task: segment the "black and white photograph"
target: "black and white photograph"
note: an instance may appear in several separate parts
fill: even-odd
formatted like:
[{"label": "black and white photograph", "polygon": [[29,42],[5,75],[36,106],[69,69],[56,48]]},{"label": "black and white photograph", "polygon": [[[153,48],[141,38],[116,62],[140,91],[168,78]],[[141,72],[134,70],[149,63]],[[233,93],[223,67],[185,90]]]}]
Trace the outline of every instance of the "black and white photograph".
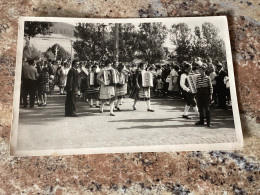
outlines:
[{"label": "black and white photograph", "polygon": [[222,16],[204,17],[154,18],[119,19],[22,17],[19,22],[17,57],[15,76],[14,105],[11,141],[11,155],[18,156],[32,156],[111,153],[134,152],[161,152],[211,150],[228,150],[241,149],[243,145],[243,140],[238,107],[227,18]]}]

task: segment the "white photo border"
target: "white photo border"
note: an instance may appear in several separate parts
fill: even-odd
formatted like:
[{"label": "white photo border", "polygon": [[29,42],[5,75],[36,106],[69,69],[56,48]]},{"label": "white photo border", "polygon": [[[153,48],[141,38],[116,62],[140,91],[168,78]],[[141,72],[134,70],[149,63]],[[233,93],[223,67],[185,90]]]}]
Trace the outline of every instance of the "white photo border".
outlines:
[{"label": "white photo border", "polygon": [[[243,137],[239,112],[236,89],[230,42],[230,40],[227,17],[225,16],[205,16],[201,17],[191,17],[159,18],[122,18],[118,19],[102,18],[75,18],[53,17],[20,17],[19,19],[18,34],[17,47],[14,90],[13,109],[13,118],[11,130],[10,147],[10,156],[47,156],[52,155],[56,156],[63,155],[92,154],[119,153],[146,152],[164,152],[187,151],[200,151],[223,150],[241,150],[243,147]],[[21,74],[23,51],[24,23],[27,21],[52,22],[64,22],[89,23],[138,23],[165,22],[169,22],[172,20],[179,22],[184,22],[188,20],[193,22],[200,21],[221,22],[225,35],[223,38],[225,45],[230,85],[230,89],[235,130],[237,141],[230,143],[197,144],[162,145],[142,146],[133,146],[111,147],[90,148],[64,149],[38,150],[22,151],[17,148],[18,129],[19,117],[19,102],[20,96]]]}]

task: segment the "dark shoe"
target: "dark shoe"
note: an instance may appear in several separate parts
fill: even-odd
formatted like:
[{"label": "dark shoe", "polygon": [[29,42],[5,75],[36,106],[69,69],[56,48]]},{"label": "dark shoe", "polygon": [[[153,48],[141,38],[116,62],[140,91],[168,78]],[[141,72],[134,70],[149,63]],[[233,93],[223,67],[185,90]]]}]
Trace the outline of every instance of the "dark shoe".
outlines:
[{"label": "dark shoe", "polygon": [[71,114],[73,115],[70,115],[70,117],[77,117],[79,116],[75,114]]},{"label": "dark shoe", "polygon": [[137,107],[133,106],[133,110],[136,110],[136,108]]},{"label": "dark shoe", "polygon": [[100,110],[100,113],[102,113],[104,112]]},{"label": "dark shoe", "polygon": [[121,109],[120,108],[116,106],[115,109],[117,109],[117,111],[121,111]]},{"label": "dark shoe", "polygon": [[151,109],[147,109],[148,112],[153,112],[155,111]]},{"label": "dark shoe", "polygon": [[93,107],[93,105],[90,105],[90,107]]},{"label": "dark shoe", "polygon": [[47,106],[46,102],[45,104],[41,105],[43,106]]},{"label": "dark shoe", "polygon": [[213,126],[211,124],[207,124],[207,128],[208,126],[209,128]]},{"label": "dark shoe", "polygon": [[110,112],[110,116],[115,116],[115,114],[111,113]]},{"label": "dark shoe", "polygon": [[96,108],[100,108],[100,106],[98,105],[96,105]]},{"label": "dark shoe", "polygon": [[182,117],[187,119],[191,119],[192,118],[187,115],[183,115]]},{"label": "dark shoe", "polygon": [[40,102],[39,107],[42,107],[44,105],[41,103]]},{"label": "dark shoe", "polygon": [[204,125],[204,122],[199,121],[194,124],[196,125]]}]

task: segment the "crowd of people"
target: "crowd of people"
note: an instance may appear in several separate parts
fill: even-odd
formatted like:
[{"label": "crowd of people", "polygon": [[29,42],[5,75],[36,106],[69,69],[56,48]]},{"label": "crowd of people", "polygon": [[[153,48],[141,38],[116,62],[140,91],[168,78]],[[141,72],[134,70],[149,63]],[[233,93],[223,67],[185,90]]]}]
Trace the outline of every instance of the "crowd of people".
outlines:
[{"label": "crowd of people", "polygon": [[[101,61],[81,61],[73,60],[72,62],[68,60],[63,61],[59,60],[54,61],[50,60],[46,61],[41,60],[24,59],[22,70],[21,103],[26,109],[28,106],[28,95],[30,100],[29,105],[32,109],[35,105],[35,101],[38,106],[47,106],[47,97],[53,94],[56,85],[59,89],[59,95],[66,95],[65,110],[65,116],[76,117],[76,99],[79,97],[90,103],[90,107],[97,107],[101,113],[104,111],[104,104],[110,104],[110,115],[115,117],[114,110],[121,111],[120,106],[126,96],[133,99],[132,109],[137,110],[137,102],[142,101],[146,102],[148,112],[154,112],[150,102],[151,98],[162,97],[173,99],[184,99],[186,103],[184,110],[183,118],[190,119],[188,112],[191,106],[199,116],[200,120],[195,124],[200,125],[204,124],[205,117],[207,124],[210,128],[210,106],[215,105],[222,109],[227,109],[231,102],[229,87],[229,83],[227,69],[227,65],[217,61],[213,63],[210,58],[204,59],[196,58],[192,63],[184,61],[180,64],[149,64],[141,62],[137,66],[136,64],[113,62],[109,60]],[[152,86],[143,86],[142,77],[144,72],[149,72],[152,76]],[[115,81],[106,85],[105,76],[107,71],[114,73]]]}]

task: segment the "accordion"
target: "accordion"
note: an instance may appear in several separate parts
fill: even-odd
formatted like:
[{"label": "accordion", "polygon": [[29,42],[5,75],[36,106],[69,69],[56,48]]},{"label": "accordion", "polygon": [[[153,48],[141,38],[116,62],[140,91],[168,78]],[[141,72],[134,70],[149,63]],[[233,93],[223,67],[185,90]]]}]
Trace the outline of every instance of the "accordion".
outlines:
[{"label": "accordion", "polygon": [[153,77],[152,73],[148,72],[142,72],[142,87],[153,87]]},{"label": "accordion", "polygon": [[111,85],[113,85],[117,83],[117,79],[115,69],[111,69],[109,70],[104,70],[104,82],[106,86]]},{"label": "accordion", "polygon": [[97,73],[91,72],[90,71],[89,78],[89,82],[90,86],[94,86],[94,87],[98,86],[97,79]]},{"label": "accordion", "polygon": [[197,91],[196,83],[196,79],[198,75],[199,74],[194,74],[192,75],[188,75],[187,78],[187,82],[189,87],[191,91],[191,93],[196,93]]}]

